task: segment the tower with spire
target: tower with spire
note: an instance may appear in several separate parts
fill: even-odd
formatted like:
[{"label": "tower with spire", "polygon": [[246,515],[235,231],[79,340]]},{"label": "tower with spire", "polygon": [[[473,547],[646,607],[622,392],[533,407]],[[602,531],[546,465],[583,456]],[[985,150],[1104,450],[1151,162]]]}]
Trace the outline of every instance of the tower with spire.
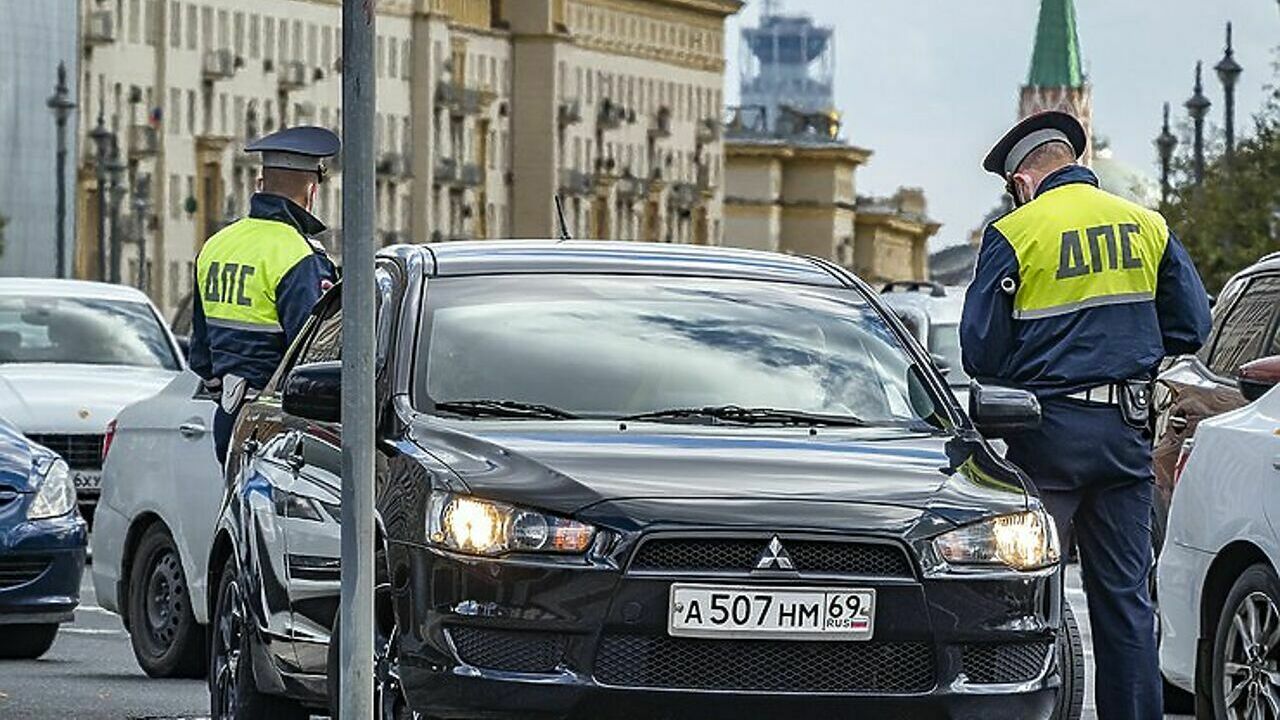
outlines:
[{"label": "tower with spire", "polygon": [[[1021,89],[1019,119],[1041,112],[1053,110],[1067,112],[1082,120],[1089,138],[1093,138],[1092,119],[1092,90],[1084,72],[1077,27],[1077,16],[1073,0],[1042,0],[1028,81]],[[1092,158],[1092,143],[1081,160],[1088,165]]]}]

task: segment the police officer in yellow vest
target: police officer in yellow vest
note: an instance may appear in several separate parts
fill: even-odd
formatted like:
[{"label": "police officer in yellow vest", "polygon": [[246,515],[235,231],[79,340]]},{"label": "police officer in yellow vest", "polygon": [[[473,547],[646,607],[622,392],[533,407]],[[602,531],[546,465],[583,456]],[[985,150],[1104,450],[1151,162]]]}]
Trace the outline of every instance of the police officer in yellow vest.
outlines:
[{"label": "police officer in yellow vest", "polygon": [[1031,476],[1064,541],[1073,527],[1092,624],[1096,677],[1096,702],[1100,720],[1162,718],[1162,685],[1158,665],[1153,608],[1146,587],[1152,556],[1150,532],[1152,472],[1148,421],[1151,381],[1163,357],[1197,351],[1206,339],[1210,323],[1206,291],[1188,255],[1159,214],[1101,190],[1096,175],[1077,163],[1088,142],[1082,123],[1067,114],[1052,111],[1025,119],[995,145],[983,165],[1004,180],[1017,208],[986,228],[963,313],[961,331],[963,365],[972,378],[1027,389],[1038,395],[1044,415],[1041,428],[1006,438],[1009,458]]},{"label": "police officer in yellow vest", "polygon": [[217,388],[223,398],[214,420],[215,447],[219,460],[224,462],[236,412],[245,392],[259,391],[267,384],[322,293],[337,279],[335,266],[314,237],[327,228],[311,214],[319,186],[325,179],[324,159],[338,154],[341,140],[326,128],[305,126],[282,130],[249,144],[245,151],[262,153],[262,169],[258,192],[251,197],[249,215],[208,238],[197,258],[190,363],[210,388]]}]

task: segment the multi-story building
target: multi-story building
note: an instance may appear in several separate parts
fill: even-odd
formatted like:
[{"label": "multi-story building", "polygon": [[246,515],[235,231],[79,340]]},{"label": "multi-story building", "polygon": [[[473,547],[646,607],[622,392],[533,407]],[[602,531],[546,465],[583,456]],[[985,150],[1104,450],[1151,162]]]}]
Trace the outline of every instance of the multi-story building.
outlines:
[{"label": "multi-story building", "polygon": [[[377,226],[381,243],[517,236],[544,237],[555,232],[554,195],[563,194],[571,230],[578,236],[716,243],[720,236],[722,153],[718,122],[722,106],[724,18],[740,9],[740,0],[379,0],[377,36]],[[105,127],[97,136],[118,138],[118,191],[105,182],[106,199],[122,198],[114,225],[122,239],[123,281],[146,285],[162,307],[171,308],[190,292],[193,258],[205,237],[242,212],[257,180],[257,159],[242,152],[245,141],[284,126],[313,123],[341,130],[341,0],[84,0],[79,93],[81,147],[77,217],[82,239],[75,264],[80,277],[98,276],[98,156],[93,138],[100,109]],[[335,229],[327,243],[340,254],[341,159],[319,195],[317,215]],[[127,192],[141,176],[150,180],[142,231],[129,221],[134,210]]]},{"label": "multi-story building", "polygon": [[742,106],[732,109],[726,135],[725,244],[823,257],[849,268],[867,280],[924,280],[928,273],[928,242],[941,226],[929,219],[923,190],[903,187],[890,198],[863,197],[856,194],[856,170],[871,158],[872,152],[842,140],[840,116],[834,107],[831,67],[833,32],[803,15],[783,15],[778,1],[765,3],[759,27],[742,30],[744,56],[741,83]]}]

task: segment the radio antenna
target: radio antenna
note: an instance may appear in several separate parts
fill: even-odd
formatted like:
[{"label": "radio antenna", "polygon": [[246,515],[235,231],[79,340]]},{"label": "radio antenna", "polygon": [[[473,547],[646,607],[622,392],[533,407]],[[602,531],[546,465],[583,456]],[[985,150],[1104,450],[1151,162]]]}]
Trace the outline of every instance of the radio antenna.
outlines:
[{"label": "radio antenna", "polygon": [[559,192],[554,195],[555,207],[558,221],[559,239],[562,242],[572,240],[565,215],[563,202]]}]

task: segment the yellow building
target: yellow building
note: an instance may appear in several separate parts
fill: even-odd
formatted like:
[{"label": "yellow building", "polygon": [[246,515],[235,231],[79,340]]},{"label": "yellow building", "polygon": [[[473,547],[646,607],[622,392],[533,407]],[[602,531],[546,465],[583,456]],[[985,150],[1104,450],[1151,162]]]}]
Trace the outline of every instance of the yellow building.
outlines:
[{"label": "yellow building", "polygon": [[[721,233],[723,154],[720,127],[724,66],[723,21],[741,7],[741,0],[379,0],[376,49],[377,226],[380,243],[501,237],[547,237],[555,232],[553,195],[563,193],[575,236],[718,244]],[[246,141],[281,127],[308,123],[341,129],[341,0],[82,0],[79,98],[76,276],[98,278],[98,185],[93,133],[99,110],[119,146],[122,190],[149,177],[151,203],[139,245],[127,197],[120,203],[123,281],[145,287],[162,308],[173,309],[191,290],[191,263],[204,239],[245,209],[257,177],[256,159],[241,152]],[[341,161],[319,197],[317,215],[335,229],[326,243],[340,254]]]}]

